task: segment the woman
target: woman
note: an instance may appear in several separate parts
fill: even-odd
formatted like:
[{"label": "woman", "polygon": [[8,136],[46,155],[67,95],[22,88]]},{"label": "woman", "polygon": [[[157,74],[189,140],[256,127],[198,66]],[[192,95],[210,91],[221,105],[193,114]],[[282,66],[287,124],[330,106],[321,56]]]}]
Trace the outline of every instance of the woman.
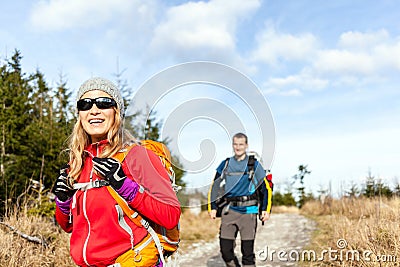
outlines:
[{"label": "woman", "polygon": [[[180,215],[180,206],[171,186],[164,181],[169,181],[168,176],[157,155],[139,145],[133,146],[122,163],[112,157],[135,140],[123,131],[124,103],[118,88],[108,80],[101,78],[91,78],[82,84],[78,92],[77,104],[78,118],[70,138],[69,148],[70,162],[68,166],[62,169],[54,187],[54,192],[56,196],[56,220],[66,232],[72,233],[70,243],[70,252],[73,259],[78,266],[154,266],[160,263],[159,255],[156,247],[145,227],[138,226],[124,214],[114,198],[110,195],[108,185],[112,187],[129,205],[133,209],[148,219],[168,229],[172,228],[178,223]],[[144,178],[150,179],[158,186],[156,195],[136,183]],[[145,248],[147,252],[138,253],[138,247]]]}]

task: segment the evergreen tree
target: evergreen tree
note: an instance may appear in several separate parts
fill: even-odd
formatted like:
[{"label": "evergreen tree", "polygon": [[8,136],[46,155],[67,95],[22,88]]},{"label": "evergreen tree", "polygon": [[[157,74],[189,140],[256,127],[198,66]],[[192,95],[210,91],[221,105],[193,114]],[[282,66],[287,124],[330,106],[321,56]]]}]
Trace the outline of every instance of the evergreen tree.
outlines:
[{"label": "evergreen tree", "polygon": [[294,180],[299,182],[299,186],[297,188],[299,199],[297,203],[299,208],[301,208],[307,200],[311,199],[312,197],[313,199],[312,194],[306,195],[305,190],[304,182],[304,178],[306,175],[311,173],[311,171],[307,170],[307,165],[300,165],[298,168],[299,173],[293,176]]},{"label": "evergreen tree", "polygon": [[279,206],[284,205],[283,202],[284,202],[283,200],[283,196],[279,191],[275,191],[273,194],[273,196],[272,200],[274,204],[274,205]]},{"label": "evergreen tree", "polygon": [[393,196],[393,192],[389,187],[389,186],[384,184],[382,180],[383,179],[378,179],[377,184],[376,182],[376,187],[375,189],[376,195],[381,196],[387,197],[389,198]]},{"label": "evergreen tree", "polygon": [[68,93],[67,82],[66,82],[62,73],[60,73],[59,77],[59,81],[55,90],[55,95],[54,100],[55,98],[54,109],[54,115],[58,123],[60,123],[60,126],[65,126],[67,130],[68,129],[72,126],[71,124],[73,120],[69,117],[72,113],[76,118],[75,109],[74,111],[75,108],[69,104],[69,101],[71,97],[71,93]]},{"label": "evergreen tree", "polygon": [[291,192],[287,192],[283,194],[281,192],[277,191],[273,193],[273,204],[279,206],[279,205],[288,206],[296,206],[296,202]]},{"label": "evergreen tree", "polygon": [[396,183],[395,187],[394,188],[393,195],[397,197],[400,197],[400,183]]},{"label": "evergreen tree", "polygon": [[[7,205],[0,205],[0,210],[4,212],[5,207],[26,191],[31,180],[36,180],[41,182],[47,190],[51,188],[58,175],[60,167],[68,161],[68,153],[64,153],[67,145],[66,140],[71,133],[73,124],[77,118],[76,109],[69,104],[70,93],[68,93],[67,83],[61,74],[56,88],[51,88],[47,85],[44,74],[38,70],[33,74],[28,75],[23,73],[21,65],[22,55],[17,49],[13,56],[0,65],[0,194],[0,201]],[[162,123],[156,119],[155,113],[146,120],[146,126],[141,129],[139,125],[130,124],[135,131],[133,135],[142,139],[146,138],[168,143],[168,140],[160,140],[160,130]],[[177,157],[173,156],[173,161],[177,184],[184,185],[182,178],[184,173]],[[119,86],[125,87],[126,83],[120,82]]]},{"label": "evergreen tree", "polygon": [[57,175],[61,163],[66,161],[59,156],[63,148],[64,143],[71,130],[69,129],[70,121],[67,107],[68,97],[64,82],[54,92],[47,85],[43,74],[39,71],[31,75],[22,74],[21,61],[22,57],[17,50],[13,57],[7,63],[0,68],[0,90],[1,106],[0,121],[2,126],[1,133],[1,187],[0,196],[2,200],[13,199],[25,192],[31,180],[37,180],[44,184],[47,189],[51,187]]},{"label": "evergreen tree", "polygon": [[27,170],[26,163],[30,160],[26,152],[28,148],[26,142],[26,129],[32,122],[30,117],[32,114],[32,105],[29,99],[33,90],[30,84],[31,78],[26,76],[22,71],[21,64],[22,55],[16,50],[12,58],[5,63],[0,69],[0,94],[1,108],[0,114],[1,136],[1,167],[0,194],[2,201],[14,197],[23,191],[27,183],[27,175],[30,171]]},{"label": "evergreen tree", "polygon": [[372,174],[370,170],[368,172],[368,176],[366,177],[366,181],[363,193],[363,195],[369,198],[373,197],[378,196],[392,197],[394,193],[389,187],[389,186],[384,184],[382,180],[383,179],[376,179]]},{"label": "evergreen tree", "polygon": [[368,172],[368,176],[366,177],[366,181],[365,188],[363,194],[365,196],[369,198],[374,197],[375,195],[375,178],[376,177],[372,176],[370,169]]},{"label": "evergreen tree", "polygon": [[293,196],[291,192],[287,192],[283,194],[283,204],[287,206],[296,206],[296,202],[294,197]]},{"label": "evergreen tree", "polygon": [[360,192],[360,190],[358,188],[356,183],[352,182],[351,181],[350,188],[347,192],[346,190],[346,196],[350,198],[357,198],[359,196]]}]

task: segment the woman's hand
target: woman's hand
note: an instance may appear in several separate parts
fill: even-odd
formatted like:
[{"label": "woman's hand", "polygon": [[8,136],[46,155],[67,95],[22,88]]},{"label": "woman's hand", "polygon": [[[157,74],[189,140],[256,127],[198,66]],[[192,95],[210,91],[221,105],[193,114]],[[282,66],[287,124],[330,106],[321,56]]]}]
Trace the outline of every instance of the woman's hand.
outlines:
[{"label": "woman's hand", "polygon": [[69,169],[69,165],[67,164],[60,169],[60,175],[57,179],[54,187],[53,192],[60,201],[64,202],[71,198],[74,195],[75,191],[76,191],[68,180],[68,176],[67,171]]},{"label": "woman's hand", "polygon": [[132,180],[127,178],[126,174],[123,172],[121,163],[117,160],[112,158],[101,158],[93,157],[93,165],[94,169],[98,172],[105,178],[121,197],[122,197],[129,203],[134,199],[136,195],[139,190],[139,186],[136,182]]},{"label": "woman's hand", "polygon": [[124,183],[124,182],[127,177],[124,172],[121,164],[118,160],[111,158],[102,158],[94,157],[93,160],[93,167],[98,173],[102,175],[104,179],[108,181],[112,187],[116,190],[120,189]]}]

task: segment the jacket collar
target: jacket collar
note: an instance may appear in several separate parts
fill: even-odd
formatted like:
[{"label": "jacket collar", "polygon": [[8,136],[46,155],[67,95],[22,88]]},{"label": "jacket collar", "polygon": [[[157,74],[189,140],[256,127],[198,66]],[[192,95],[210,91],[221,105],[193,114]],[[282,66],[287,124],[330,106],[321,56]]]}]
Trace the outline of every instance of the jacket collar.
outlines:
[{"label": "jacket collar", "polygon": [[93,155],[91,156],[98,156],[98,155],[104,148],[109,143],[108,139],[105,139],[98,142],[90,144],[85,148],[85,151],[91,152],[89,153]]}]

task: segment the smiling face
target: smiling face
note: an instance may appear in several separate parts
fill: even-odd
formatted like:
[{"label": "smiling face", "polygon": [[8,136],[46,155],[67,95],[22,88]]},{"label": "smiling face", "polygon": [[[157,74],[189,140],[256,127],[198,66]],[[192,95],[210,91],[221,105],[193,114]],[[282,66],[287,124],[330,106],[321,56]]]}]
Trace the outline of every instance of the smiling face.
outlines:
[{"label": "smiling face", "polygon": [[[79,111],[79,117],[83,128],[86,132],[91,138],[91,142],[94,143],[98,142],[107,138],[107,134],[110,130],[114,123],[115,114],[115,110],[113,107],[106,109],[99,109],[94,103],[92,108],[86,111]],[[89,91],[82,95],[81,99],[85,98],[89,98],[94,99],[100,97],[111,97],[110,95],[102,91],[98,90]]]},{"label": "smiling face", "polygon": [[246,151],[248,147],[248,145],[246,141],[246,138],[242,137],[234,137],[233,140],[233,145],[234,155],[237,160],[243,160],[246,156]]}]

